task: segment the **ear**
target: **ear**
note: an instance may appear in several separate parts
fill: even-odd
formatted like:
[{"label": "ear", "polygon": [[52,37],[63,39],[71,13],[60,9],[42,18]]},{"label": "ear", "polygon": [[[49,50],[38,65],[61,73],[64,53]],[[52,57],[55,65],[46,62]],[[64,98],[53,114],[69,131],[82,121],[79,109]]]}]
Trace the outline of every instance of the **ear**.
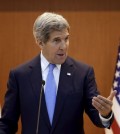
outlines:
[{"label": "ear", "polygon": [[38,44],[41,49],[42,49],[44,44],[42,43],[44,42],[39,42]]},{"label": "ear", "polygon": [[38,45],[43,46],[43,43],[41,41],[37,43],[40,44]]}]

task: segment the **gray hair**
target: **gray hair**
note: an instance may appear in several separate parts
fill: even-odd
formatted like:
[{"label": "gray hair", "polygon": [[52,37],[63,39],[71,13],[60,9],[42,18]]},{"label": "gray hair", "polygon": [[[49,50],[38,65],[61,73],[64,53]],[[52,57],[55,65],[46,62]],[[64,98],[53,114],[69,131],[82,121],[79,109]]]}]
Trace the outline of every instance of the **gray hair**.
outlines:
[{"label": "gray hair", "polygon": [[41,43],[39,42],[43,42],[46,43],[49,39],[50,34],[54,31],[60,31],[66,28],[67,28],[69,32],[70,27],[66,19],[62,16],[58,14],[47,12],[43,13],[42,15],[38,16],[38,17],[35,21],[33,27],[33,34],[35,38],[36,42]]}]

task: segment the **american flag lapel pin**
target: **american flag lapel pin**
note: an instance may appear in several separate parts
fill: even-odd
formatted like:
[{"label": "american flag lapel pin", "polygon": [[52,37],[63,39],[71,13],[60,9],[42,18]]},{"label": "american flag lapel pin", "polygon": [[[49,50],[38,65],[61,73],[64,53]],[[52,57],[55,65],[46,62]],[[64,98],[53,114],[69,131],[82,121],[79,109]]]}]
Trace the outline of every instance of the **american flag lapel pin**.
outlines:
[{"label": "american flag lapel pin", "polygon": [[71,73],[67,72],[67,76],[71,76]]}]

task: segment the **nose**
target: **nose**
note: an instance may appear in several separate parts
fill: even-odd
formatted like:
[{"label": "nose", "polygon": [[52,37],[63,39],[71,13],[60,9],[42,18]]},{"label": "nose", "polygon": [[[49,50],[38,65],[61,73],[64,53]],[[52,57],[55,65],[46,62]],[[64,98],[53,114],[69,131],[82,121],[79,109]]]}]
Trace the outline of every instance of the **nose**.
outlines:
[{"label": "nose", "polygon": [[60,45],[60,49],[66,49],[67,45],[68,44],[64,41],[62,41]]}]

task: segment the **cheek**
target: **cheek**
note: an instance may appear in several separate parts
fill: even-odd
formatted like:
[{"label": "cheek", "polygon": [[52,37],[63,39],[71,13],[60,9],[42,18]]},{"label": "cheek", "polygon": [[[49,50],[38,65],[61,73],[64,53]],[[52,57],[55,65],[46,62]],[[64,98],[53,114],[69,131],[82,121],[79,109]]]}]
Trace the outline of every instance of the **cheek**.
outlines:
[{"label": "cheek", "polygon": [[69,42],[68,40],[67,47],[68,49],[69,47]]},{"label": "cheek", "polygon": [[57,52],[59,50],[54,47],[50,47],[48,50],[48,52],[50,57],[55,57],[55,56]]}]

